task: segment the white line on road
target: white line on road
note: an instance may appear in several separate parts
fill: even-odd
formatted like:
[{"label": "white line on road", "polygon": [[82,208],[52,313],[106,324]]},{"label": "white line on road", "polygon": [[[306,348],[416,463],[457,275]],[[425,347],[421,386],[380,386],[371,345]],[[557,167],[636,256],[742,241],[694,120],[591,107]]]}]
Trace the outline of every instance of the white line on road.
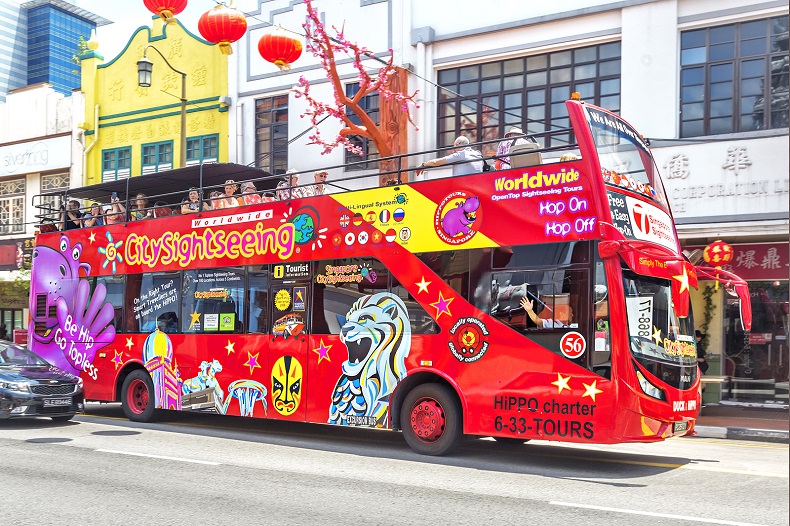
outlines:
[{"label": "white line on road", "polygon": [[640,515],[665,518],[706,523],[719,524],[731,526],[764,526],[759,524],[708,518],[687,516],[669,514],[652,512],[622,509],[600,506],[554,501],[548,502],[553,505],[572,507],[628,514]]},{"label": "white line on road", "polygon": [[199,464],[217,466],[222,464],[216,462],[183,458],[158,455],[140,453],[103,449],[98,449],[95,451],[100,452],[132,456],[144,457],[167,460],[182,462]]}]

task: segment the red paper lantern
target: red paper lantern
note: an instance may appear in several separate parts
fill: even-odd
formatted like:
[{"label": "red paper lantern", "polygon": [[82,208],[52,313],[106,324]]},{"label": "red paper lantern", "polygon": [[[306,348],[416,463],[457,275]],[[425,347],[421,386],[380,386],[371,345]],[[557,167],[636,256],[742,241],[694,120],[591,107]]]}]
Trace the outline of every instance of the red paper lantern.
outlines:
[{"label": "red paper lantern", "polygon": [[198,27],[200,34],[208,41],[218,45],[223,54],[232,54],[232,50],[231,43],[238,41],[245,34],[247,27],[246,17],[238,10],[221,5],[217,6],[203,14],[199,20]]},{"label": "red paper lantern", "polygon": [[171,23],[174,19],[175,15],[182,12],[187,7],[187,0],[144,0],[144,3],[147,9],[153,13],[160,16],[166,23]]},{"label": "red paper lantern", "polygon": [[290,69],[290,65],[300,57],[303,47],[300,40],[292,36],[280,28],[278,28],[263,35],[259,41],[258,46],[259,52],[264,59],[276,65],[282,71],[286,71]]},{"label": "red paper lantern", "polygon": [[729,263],[733,258],[733,250],[731,246],[720,239],[709,244],[703,251],[703,258],[706,263],[718,268]]}]

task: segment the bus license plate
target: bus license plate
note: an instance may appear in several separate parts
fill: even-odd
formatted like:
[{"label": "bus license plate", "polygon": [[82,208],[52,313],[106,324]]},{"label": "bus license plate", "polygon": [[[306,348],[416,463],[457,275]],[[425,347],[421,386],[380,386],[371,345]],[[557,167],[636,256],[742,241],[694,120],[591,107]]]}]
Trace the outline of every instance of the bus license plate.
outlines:
[{"label": "bus license plate", "polygon": [[684,421],[680,422],[675,422],[673,425],[673,433],[675,434],[683,432],[686,432],[688,429],[688,423],[687,421]]},{"label": "bus license plate", "polygon": [[53,399],[43,399],[43,407],[53,407],[70,406],[72,402],[71,398],[57,398]]}]

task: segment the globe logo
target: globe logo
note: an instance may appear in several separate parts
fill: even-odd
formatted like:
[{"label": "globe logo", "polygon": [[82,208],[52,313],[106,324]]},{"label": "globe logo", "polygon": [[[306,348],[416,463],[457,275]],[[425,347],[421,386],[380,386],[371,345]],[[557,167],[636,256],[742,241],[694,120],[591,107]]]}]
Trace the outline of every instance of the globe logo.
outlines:
[{"label": "globe logo", "polygon": [[310,241],[314,237],[315,223],[312,217],[306,213],[302,213],[293,217],[291,221],[295,228],[295,244],[304,244]]}]

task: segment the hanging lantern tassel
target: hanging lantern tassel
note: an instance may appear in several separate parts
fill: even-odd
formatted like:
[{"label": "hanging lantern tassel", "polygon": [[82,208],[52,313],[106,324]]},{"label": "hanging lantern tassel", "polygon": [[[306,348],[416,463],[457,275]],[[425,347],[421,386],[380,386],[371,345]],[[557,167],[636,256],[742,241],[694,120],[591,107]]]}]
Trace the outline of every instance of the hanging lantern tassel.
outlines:
[{"label": "hanging lantern tassel", "polygon": [[[717,240],[706,246],[703,252],[703,258],[705,262],[719,270],[725,265],[731,262],[734,254],[731,246],[722,240]],[[715,290],[718,290],[719,282],[716,281],[715,286]]]},{"label": "hanging lantern tassel", "polygon": [[203,14],[198,22],[198,28],[201,35],[210,42],[219,46],[220,50],[223,54],[229,55],[233,53],[231,44],[239,40],[245,33],[247,29],[247,24],[245,16],[236,9],[220,4]]},{"label": "hanging lantern tassel", "polygon": [[297,60],[301,55],[303,47],[300,40],[291,36],[279,27],[261,36],[258,45],[258,51],[265,60],[274,64],[282,71],[286,71],[290,70],[291,64]]},{"label": "hanging lantern tassel", "polygon": [[148,10],[155,14],[160,16],[164,22],[169,24],[175,22],[175,15],[180,13],[187,7],[187,0],[144,0],[144,4]]}]

